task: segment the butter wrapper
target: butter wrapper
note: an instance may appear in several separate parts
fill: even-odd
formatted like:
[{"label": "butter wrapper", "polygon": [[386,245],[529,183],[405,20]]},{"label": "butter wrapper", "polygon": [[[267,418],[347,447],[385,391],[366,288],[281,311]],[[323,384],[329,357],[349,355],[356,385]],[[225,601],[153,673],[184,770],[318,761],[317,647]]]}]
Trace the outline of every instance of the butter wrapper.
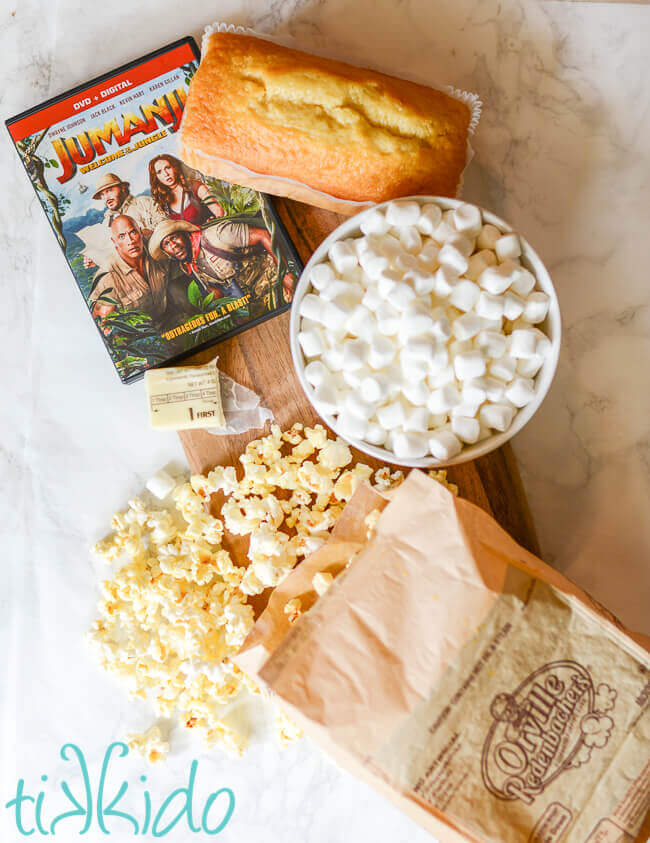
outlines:
[{"label": "butter wrapper", "polygon": [[[557,843],[648,840],[642,829],[650,804],[650,655],[606,611],[564,577],[516,544],[487,513],[453,495],[425,474],[414,470],[388,502],[367,488],[354,494],[344,531],[300,565],[279,587],[236,658],[336,761],[375,786],[440,840],[500,843]],[[323,596],[291,626],[279,605],[290,598],[310,596],[306,574],[348,560],[351,550],[355,557]],[[363,520],[372,508],[382,510],[371,539],[363,538]]]},{"label": "butter wrapper", "polygon": [[219,375],[216,358],[207,364],[199,366],[170,367],[145,371],[145,382],[151,426],[155,429],[166,430],[182,430],[198,428],[221,427],[226,423],[222,407]]}]

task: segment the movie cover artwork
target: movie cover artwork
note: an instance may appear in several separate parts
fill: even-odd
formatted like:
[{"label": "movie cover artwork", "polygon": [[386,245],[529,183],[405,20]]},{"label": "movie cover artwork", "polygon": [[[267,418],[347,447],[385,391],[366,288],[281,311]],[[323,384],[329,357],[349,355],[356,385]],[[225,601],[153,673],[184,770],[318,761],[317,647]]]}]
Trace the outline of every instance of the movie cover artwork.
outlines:
[{"label": "movie cover artwork", "polygon": [[190,81],[198,65],[195,43],[189,38],[7,122],[14,143],[122,381],[136,380],[146,369],[179,358],[264,320],[289,306],[301,265],[268,197],[253,190],[213,179],[186,165],[178,158],[176,139]]}]

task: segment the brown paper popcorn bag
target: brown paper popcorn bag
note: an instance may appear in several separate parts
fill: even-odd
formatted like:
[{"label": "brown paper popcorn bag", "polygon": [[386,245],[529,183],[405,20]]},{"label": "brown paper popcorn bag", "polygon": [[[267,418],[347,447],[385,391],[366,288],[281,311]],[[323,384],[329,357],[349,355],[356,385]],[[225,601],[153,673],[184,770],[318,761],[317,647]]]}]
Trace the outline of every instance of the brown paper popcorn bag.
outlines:
[{"label": "brown paper popcorn bag", "polygon": [[[570,581],[519,546],[484,511],[461,499],[421,472],[413,471],[389,502],[366,485],[353,496],[329,542],[301,564],[276,590],[236,660],[270,690],[316,741],[343,766],[369,781],[442,841],[494,841],[498,843],[598,842],[648,840],[641,828],[650,805],[650,656],[614,619]],[[311,591],[311,576],[322,569],[340,575],[320,599]],[[292,625],[283,609],[288,599],[299,597],[304,612]],[[382,509],[373,534],[367,539],[367,516],[373,509]]]}]

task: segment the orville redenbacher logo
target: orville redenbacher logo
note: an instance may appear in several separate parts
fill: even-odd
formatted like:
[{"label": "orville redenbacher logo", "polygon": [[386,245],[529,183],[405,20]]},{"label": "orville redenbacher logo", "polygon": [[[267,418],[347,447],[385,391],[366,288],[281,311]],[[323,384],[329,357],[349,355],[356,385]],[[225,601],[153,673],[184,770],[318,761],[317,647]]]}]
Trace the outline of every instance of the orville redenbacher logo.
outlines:
[{"label": "orville redenbacher logo", "polygon": [[482,756],[482,776],[485,785],[492,794],[503,800],[521,800],[529,805],[555,779],[565,771],[589,761],[593,749],[605,747],[614,726],[612,718],[605,713],[613,710],[617,693],[603,682],[596,688],[588,671],[575,661],[564,660],[548,663],[527,677],[514,691],[496,694],[489,709],[493,720],[484,744]]}]

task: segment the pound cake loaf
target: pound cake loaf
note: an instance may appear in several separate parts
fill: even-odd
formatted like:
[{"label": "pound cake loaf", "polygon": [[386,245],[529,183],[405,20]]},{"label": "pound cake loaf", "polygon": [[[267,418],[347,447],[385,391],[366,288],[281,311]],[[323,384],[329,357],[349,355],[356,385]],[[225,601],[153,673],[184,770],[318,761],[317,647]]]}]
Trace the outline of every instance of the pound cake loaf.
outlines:
[{"label": "pound cake loaf", "polygon": [[180,150],[185,161],[205,174],[348,214],[360,209],[352,203],[372,203],[412,194],[455,195],[466,163],[471,112],[468,104],[443,92],[419,84],[292,49],[245,33],[216,31],[204,39],[203,59],[191,83],[180,133]]}]

